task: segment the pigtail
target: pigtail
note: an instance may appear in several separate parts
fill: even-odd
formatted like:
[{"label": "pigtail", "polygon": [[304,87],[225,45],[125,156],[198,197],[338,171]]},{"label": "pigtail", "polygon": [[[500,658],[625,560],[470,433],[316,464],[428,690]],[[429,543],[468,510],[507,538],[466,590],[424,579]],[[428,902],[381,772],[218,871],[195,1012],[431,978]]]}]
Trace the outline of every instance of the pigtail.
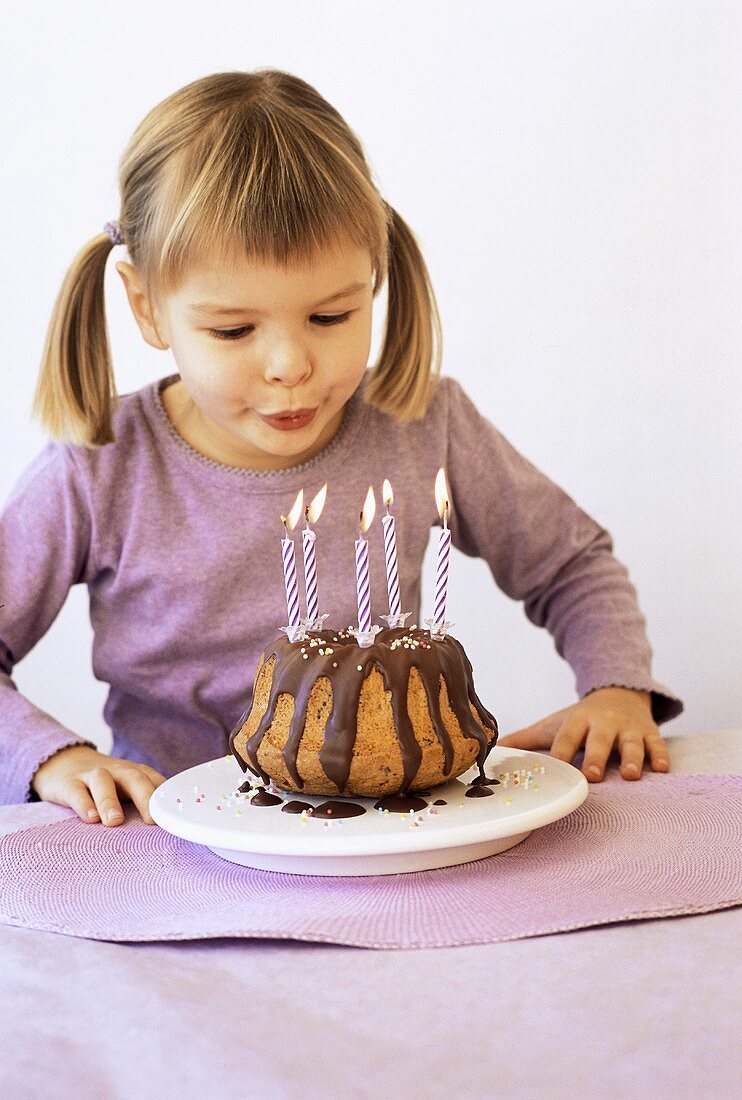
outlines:
[{"label": "pigtail", "polygon": [[47,332],[33,405],[33,414],[55,440],[94,447],[113,442],[112,416],[117,400],[105,313],[104,284],[107,259],[113,244],[106,232],[94,238],[79,251],[70,265],[54,304]]},{"label": "pigtail", "polygon": [[441,324],[434,292],[425,261],[416,239],[408,225],[389,204],[385,202],[388,218],[388,294],[387,317],[382,350],[378,362],[371,375],[366,393],[366,402],[403,419],[419,419],[424,415],[440,371],[442,354]]}]

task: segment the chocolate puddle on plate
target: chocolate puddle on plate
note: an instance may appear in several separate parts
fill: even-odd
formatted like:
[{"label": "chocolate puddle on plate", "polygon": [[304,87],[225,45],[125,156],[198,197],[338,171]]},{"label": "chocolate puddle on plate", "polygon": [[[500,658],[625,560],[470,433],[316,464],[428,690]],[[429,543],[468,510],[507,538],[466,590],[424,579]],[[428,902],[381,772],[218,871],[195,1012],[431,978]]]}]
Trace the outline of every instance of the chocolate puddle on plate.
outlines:
[{"label": "chocolate puddle on plate", "polygon": [[[317,818],[338,820],[360,816],[366,812],[365,807],[352,801],[328,800],[313,808],[309,803],[298,800],[285,801],[279,796],[270,793],[260,786],[250,799],[250,804],[257,807],[281,806],[281,812],[297,815],[305,813]],[[428,806],[428,802],[422,797],[412,794],[392,794],[379,799],[374,805],[374,809],[405,815],[423,810]],[[468,786],[465,792],[465,797],[484,797],[495,794],[491,787],[499,784],[499,780],[479,775]],[[253,789],[249,782],[245,782],[238,790],[243,794]],[[444,806],[448,804],[445,799],[436,799],[434,806]]]}]

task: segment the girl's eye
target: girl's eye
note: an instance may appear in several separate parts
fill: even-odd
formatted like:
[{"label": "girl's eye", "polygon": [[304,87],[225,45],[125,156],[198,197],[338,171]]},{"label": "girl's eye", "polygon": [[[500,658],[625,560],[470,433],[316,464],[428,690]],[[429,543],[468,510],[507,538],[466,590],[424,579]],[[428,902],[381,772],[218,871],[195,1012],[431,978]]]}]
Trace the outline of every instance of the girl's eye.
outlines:
[{"label": "girl's eye", "polygon": [[[352,310],[345,313],[336,315],[313,315],[313,320],[321,326],[326,327],[343,323],[349,319]],[[239,339],[250,330],[251,326],[244,326],[240,328],[227,330],[209,330],[214,337],[219,339],[234,340]]]},{"label": "girl's eye", "polygon": [[243,334],[247,332],[249,325],[241,328],[229,330],[209,330],[211,334],[217,339],[230,340],[239,339]]},{"label": "girl's eye", "polygon": [[336,315],[314,315],[314,319],[321,325],[331,325],[343,323],[345,321],[351,316],[351,310],[345,313]]}]

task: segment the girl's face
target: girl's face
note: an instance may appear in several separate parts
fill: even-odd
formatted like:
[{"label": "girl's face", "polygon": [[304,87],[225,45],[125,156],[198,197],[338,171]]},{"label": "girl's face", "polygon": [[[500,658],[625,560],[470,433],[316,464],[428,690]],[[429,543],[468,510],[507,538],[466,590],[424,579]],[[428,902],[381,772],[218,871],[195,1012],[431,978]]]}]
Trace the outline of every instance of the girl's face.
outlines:
[{"label": "girl's face", "polygon": [[163,392],[166,409],[183,437],[207,456],[228,464],[259,470],[277,470],[298,464],[314,456],[330,442],[340,425],[344,406],[362,381],[368,360],[372,334],[373,271],[369,252],[350,244],[320,254],[310,265],[286,269],[240,259],[234,269],[209,266],[193,272],[156,314],[160,334],[170,344],[182,380]]}]

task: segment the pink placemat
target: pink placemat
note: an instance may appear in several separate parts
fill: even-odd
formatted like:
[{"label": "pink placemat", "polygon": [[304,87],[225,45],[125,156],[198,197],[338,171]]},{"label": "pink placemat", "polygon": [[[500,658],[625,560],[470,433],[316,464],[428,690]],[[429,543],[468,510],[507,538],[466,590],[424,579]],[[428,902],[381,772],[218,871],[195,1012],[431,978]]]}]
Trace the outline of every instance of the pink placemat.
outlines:
[{"label": "pink placemat", "polygon": [[307,940],[379,948],[427,948],[509,940],[619,921],[697,913],[734,906],[742,900],[742,848],[739,844],[741,776],[673,776],[648,774],[635,784],[618,779],[592,787],[585,803],[566,818],[533,832],[523,843],[500,855],[456,867],[381,877],[332,878],[281,874],[228,863],[204,848],[142,823],[129,806],[125,824],[113,829],[82,824],[76,817],[30,827],[21,820],[18,831],[0,837],[0,922],[19,926],[108,941],[144,941],[234,937]]}]

